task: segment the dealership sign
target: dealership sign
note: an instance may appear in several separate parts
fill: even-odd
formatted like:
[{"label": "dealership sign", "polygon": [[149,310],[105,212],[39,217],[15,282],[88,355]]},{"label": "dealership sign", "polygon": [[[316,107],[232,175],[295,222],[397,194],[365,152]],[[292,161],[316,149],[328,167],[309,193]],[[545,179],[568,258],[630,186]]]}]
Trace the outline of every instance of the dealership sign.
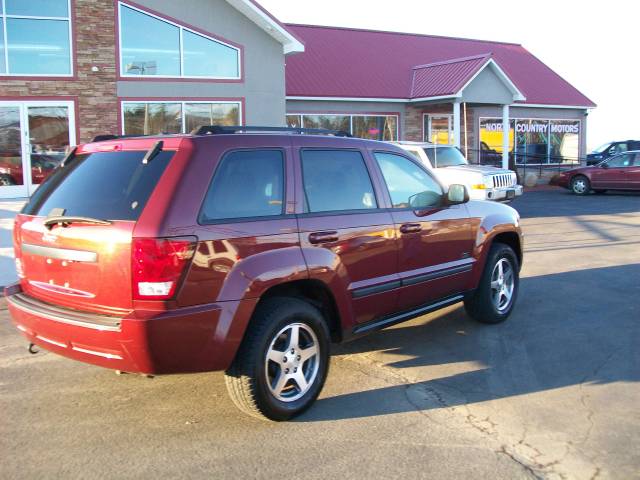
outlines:
[{"label": "dealership sign", "polygon": [[[533,120],[515,120],[515,131],[518,133],[539,133],[544,134],[549,132],[553,133],[568,134],[576,134],[580,133],[580,122],[576,121],[570,121],[573,123],[559,123],[559,121]],[[492,121],[494,122],[483,122],[481,126],[483,128],[488,132],[503,132],[503,126],[502,122]]]}]

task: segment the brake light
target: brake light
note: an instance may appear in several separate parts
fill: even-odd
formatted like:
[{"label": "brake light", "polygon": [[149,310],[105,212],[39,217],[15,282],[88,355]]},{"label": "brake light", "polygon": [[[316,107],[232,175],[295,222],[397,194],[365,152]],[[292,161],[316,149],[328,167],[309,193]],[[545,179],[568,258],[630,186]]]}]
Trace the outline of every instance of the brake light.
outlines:
[{"label": "brake light", "polygon": [[134,238],[132,246],[132,264],[133,298],[140,300],[166,300],[173,297],[186,269],[194,255],[197,237],[181,237],[179,238]]}]

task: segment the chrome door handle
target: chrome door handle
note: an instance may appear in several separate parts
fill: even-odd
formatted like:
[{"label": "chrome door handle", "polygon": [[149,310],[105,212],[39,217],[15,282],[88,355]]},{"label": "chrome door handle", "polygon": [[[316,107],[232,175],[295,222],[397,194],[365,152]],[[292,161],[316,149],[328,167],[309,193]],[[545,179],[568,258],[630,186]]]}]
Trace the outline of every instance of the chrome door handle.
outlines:
[{"label": "chrome door handle", "polygon": [[421,232],[422,228],[421,224],[417,223],[408,223],[400,226],[400,232],[404,234]]},{"label": "chrome door handle", "polygon": [[309,241],[311,244],[315,244],[328,243],[338,241],[339,237],[337,231],[323,231],[319,232],[314,232],[309,235]]}]

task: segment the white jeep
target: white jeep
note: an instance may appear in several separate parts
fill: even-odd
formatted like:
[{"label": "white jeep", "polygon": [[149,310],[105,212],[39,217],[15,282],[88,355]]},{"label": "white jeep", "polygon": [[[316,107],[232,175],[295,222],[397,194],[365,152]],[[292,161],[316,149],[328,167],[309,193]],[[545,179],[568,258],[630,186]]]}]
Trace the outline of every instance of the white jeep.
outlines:
[{"label": "white jeep", "polygon": [[466,185],[471,199],[478,200],[508,201],[523,194],[523,187],[517,183],[516,173],[510,170],[491,166],[475,165],[469,164],[459,148],[448,145],[439,145],[430,143],[410,142],[393,142],[415,156],[428,168],[432,171],[445,186],[456,184]]}]

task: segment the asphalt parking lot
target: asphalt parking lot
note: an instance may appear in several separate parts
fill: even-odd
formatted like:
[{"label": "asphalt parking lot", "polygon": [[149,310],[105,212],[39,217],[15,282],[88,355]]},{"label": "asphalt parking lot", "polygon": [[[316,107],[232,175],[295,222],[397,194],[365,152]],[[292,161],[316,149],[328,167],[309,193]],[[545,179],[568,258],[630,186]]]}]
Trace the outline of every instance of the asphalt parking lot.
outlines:
[{"label": "asphalt parking lot", "polygon": [[522,215],[526,245],[519,302],[509,322],[496,326],[478,325],[466,317],[460,304],[335,349],[329,377],[320,399],[312,409],[292,423],[274,424],[241,416],[227,397],[222,373],[149,378],[115,373],[45,353],[28,355],[25,342],[9,322],[5,304],[0,302],[0,478],[134,478],[138,477],[281,478],[505,478],[640,478],[640,195],[624,194],[577,197],[560,190],[527,193],[512,204]]}]

